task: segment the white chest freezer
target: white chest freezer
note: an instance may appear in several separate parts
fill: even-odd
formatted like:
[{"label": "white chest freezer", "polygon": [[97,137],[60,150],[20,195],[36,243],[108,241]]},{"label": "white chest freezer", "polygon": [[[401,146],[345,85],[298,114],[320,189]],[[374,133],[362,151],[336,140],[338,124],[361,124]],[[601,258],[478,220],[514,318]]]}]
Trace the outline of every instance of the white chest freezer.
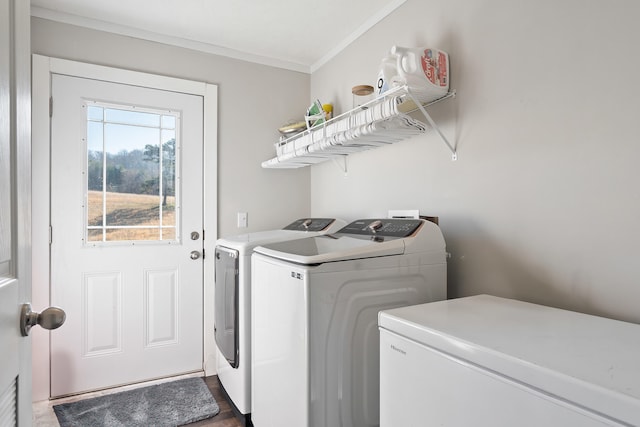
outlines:
[{"label": "white chest freezer", "polygon": [[379,314],[381,371],[380,427],[411,426],[476,427],[508,427],[559,426],[563,427],[640,426],[640,325],[507,299],[482,295],[383,311]]}]

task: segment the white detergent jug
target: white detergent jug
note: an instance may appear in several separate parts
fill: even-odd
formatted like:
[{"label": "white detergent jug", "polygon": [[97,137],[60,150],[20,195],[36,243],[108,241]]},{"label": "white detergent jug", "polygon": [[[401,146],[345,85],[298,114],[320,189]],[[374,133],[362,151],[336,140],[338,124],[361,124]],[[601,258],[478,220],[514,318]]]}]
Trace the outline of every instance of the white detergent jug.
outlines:
[{"label": "white detergent jug", "polygon": [[396,65],[397,60],[395,55],[391,56],[391,55],[386,57],[382,60],[375,89],[376,95],[380,95],[388,90],[392,87],[392,79],[398,75]]},{"label": "white detergent jug", "polygon": [[438,49],[420,48],[408,48],[393,46],[390,53],[396,57],[397,76],[392,79],[394,85],[401,85],[406,84],[414,95],[420,102],[425,103],[435,100],[447,94],[449,87],[449,58],[447,53]]}]

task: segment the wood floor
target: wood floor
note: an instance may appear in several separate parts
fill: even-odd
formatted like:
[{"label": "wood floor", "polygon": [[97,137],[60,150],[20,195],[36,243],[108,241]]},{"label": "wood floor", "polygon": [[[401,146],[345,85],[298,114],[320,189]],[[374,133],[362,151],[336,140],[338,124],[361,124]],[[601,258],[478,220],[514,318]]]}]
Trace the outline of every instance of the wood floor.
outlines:
[{"label": "wood floor", "polygon": [[218,381],[217,376],[208,376],[204,380],[220,408],[220,412],[214,417],[205,420],[185,425],[191,427],[242,427],[241,421],[237,418],[236,418],[230,405],[224,396]]}]

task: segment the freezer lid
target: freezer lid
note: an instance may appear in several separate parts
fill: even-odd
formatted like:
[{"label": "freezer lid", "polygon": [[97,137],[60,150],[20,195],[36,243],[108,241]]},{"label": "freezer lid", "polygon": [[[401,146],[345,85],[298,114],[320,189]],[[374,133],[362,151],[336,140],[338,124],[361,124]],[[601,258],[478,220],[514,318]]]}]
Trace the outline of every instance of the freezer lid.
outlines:
[{"label": "freezer lid", "polygon": [[640,425],[640,325],[513,300],[484,295],[475,296],[383,311],[379,315],[380,331],[389,331],[448,355],[452,355],[475,366],[479,366],[582,406],[633,425]]}]

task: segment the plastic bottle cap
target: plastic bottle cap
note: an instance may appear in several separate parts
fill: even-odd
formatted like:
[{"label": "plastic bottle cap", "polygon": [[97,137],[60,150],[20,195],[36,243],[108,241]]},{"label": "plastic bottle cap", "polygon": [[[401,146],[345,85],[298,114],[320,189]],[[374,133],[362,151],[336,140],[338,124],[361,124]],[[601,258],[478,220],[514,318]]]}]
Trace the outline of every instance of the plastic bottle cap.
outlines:
[{"label": "plastic bottle cap", "polygon": [[366,96],[371,94],[375,91],[374,90],[373,86],[367,85],[357,85],[359,86],[354,86],[352,89],[352,94],[358,96]]}]

